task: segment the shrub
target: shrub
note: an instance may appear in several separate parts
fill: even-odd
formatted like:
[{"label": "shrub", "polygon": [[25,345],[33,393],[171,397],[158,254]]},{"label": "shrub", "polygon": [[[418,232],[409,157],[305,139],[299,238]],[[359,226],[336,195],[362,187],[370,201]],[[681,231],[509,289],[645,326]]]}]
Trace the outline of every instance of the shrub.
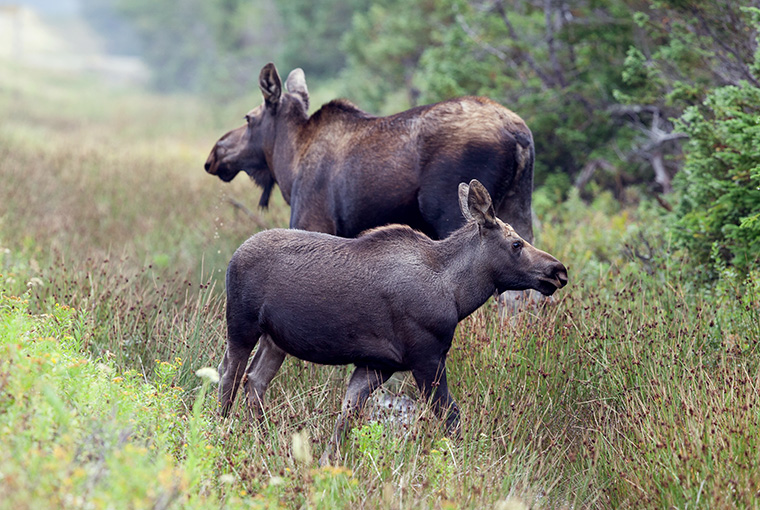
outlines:
[{"label": "shrub", "polygon": [[[697,264],[707,269],[708,276],[714,278],[729,267],[733,273],[745,276],[760,265],[760,89],[757,78],[751,82],[746,81],[710,90],[701,106],[688,107],[676,122],[676,128],[690,136],[684,147],[685,162],[683,168],[674,181],[674,188],[680,193],[681,199],[670,218],[676,242],[689,250]],[[755,77],[760,70],[760,51],[756,51],[749,69]],[[741,8],[752,17],[755,26],[760,22],[760,8]]]},{"label": "shrub", "polygon": [[744,275],[757,266],[760,261],[760,88],[745,82],[740,86],[727,86],[710,91],[702,107],[689,107],[677,122],[677,128],[689,135],[689,140],[684,147],[685,165],[674,181],[674,186],[682,198],[671,216],[675,241],[689,250],[696,262],[708,268],[708,272],[713,278],[718,270],[731,266]]}]

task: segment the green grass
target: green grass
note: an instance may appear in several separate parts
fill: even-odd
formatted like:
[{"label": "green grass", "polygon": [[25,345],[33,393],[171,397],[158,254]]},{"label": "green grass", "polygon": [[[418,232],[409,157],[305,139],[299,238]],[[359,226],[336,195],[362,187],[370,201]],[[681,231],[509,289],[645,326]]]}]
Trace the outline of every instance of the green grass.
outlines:
[{"label": "green grass", "polygon": [[[694,285],[687,257],[672,250],[652,208],[623,209],[607,194],[586,205],[575,196],[558,205],[539,191],[535,204],[541,223],[536,244],[569,265],[571,284],[544,307],[527,310],[502,323],[491,302],[460,324],[449,359],[449,382],[462,413],[463,437],[448,439],[426,405],[419,404],[406,427],[387,420],[358,419],[343,447],[340,467],[319,470],[316,462],[333,428],[350,368],[317,366],[289,358],[270,387],[265,425],[251,426],[237,415],[223,422],[216,417],[215,388],[194,375],[197,369],[217,365],[224,348],[223,272],[234,249],[259,227],[286,226],[289,212],[278,193],[270,212],[257,212],[258,191],[243,178],[228,185],[204,174],[202,165],[213,142],[259,99],[254,97],[220,107],[195,98],[155,97],[138,91],[109,89],[91,79],[33,72],[0,64],[0,410],[0,508],[749,508],[759,507],[760,276],[741,283],[727,278],[709,290]],[[412,383],[403,375],[390,384],[392,392],[418,398]],[[230,197],[254,211],[254,220],[231,205]]]}]

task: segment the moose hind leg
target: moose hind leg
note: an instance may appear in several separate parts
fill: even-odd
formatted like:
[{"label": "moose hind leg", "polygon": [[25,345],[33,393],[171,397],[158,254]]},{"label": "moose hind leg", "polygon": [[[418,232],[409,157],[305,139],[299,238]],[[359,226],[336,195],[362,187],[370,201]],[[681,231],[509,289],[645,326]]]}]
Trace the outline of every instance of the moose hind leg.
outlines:
[{"label": "moose hind leg", "polygon": [[320,460],[320,465],[324,466],[330,463],[334,451],[336,456],[340,456],[339,445],[343,439],[349,419],[360,412],[372,392],[378,388],[393,375],[392,371],[372,369],[368,367],[356,367],[349,381],[347,391],[342,404],[342,408],[331,439]]},{"label": "moose hind leg", "polygon": [[219,367],[219,371],[221,375],[219,387],[219,400],[221,408],[221,416],[227,416],[230,410],[242,380],[248,360],[253,347],[243,346],[237,345],[229,342],[221,363]]},{"label": "moose hind leg", "polygon": [[245,385],[246,394],[248,398],[249,408],[253,416],[260,421],[263,420],[264,414],[263,405],[264,395],[269,385],[281,366],[287,354],[275,344],[269,335],[263,334],[260,339],[258,348],[247,370],[247,379]]},{"label": "moose hind leg", "polygon": [[236,395],[245,373],[247,364],[252,351],[259,339],[261,332],[257,324],[238,314],[231,313],[232,304],[228,296],[227,313],[227,348],[219,370],[221,375],[219,387],[219,399],[222,416],[226,416],[232,407]]},{"label": "moose hind leg", "polygon": [[431,402],[435,414],[441,419],[445,419],[448,434],[457,435],[460,433],[459,415],[459,409],[456,403],[451,396],[448,389],[445,362],[445,358],[437,362],[413,369],[412,373],[415,379],[417,385],[422,395]]}]

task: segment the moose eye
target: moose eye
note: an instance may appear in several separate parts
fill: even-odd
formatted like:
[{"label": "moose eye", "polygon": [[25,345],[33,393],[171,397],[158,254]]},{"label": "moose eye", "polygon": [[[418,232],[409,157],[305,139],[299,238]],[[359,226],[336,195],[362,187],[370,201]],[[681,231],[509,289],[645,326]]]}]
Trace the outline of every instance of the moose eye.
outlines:
[{"label": "moose eye", "polygon": [[513,249],[517,250],[521,248],[522,248],[523,244],[521,241],[514,241],[512,244]]},{"label": "moose eye", "polygon": [[244,119],[246,123],[246,124],[250,123],[250,119],[251,119],[250,115],[246,114],[244,117]]}]

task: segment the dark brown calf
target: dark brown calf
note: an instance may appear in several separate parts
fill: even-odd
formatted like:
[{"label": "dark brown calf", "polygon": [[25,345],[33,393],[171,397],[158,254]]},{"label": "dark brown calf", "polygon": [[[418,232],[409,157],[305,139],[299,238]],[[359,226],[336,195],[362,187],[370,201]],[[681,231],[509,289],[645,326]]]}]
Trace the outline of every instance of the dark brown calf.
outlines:
[{"label": "dark brown calf", "polygon": [[416,108],[386,117],[373,117],[344,100],[331,101],[312,115],[308,115],[309,96],[303,72],[299,69],[292,71],[286,82],[287,92],[283,91],[280,78],[274,65],[270,63],[261,70],[260,84],[265,103],[246,114],[246,125],[226,133],[213,147],[205,165],[207,172],[229,182],[242,170],[264,189],[259,204],[265,208],[275,184],[279,185],[285,200],[291,207],[290,227],[333,234],[343,237],[355,237],[364,230],[391,223],[407,224],[437,239],[442,239],[465,223],[456,205],[456,186],[477,178],[492,196],[497,217],[512,225],[523,238],[532,242],[531,207],[534,153],[532,134],[520,116],[496,103],[483,97],[464,97]]},{"label": "dark brown calf", "polygon": [[[280,229],[261,232],[248,239],[234,254],[227,270],[227,349],[219,369],[221,380],[219,394],[223,415],[228,413],[244,374],[247,398],[254,415],[262,418],[262,402],[267,388],[287,354],[319,364],[353,364],[357,366],[350,380],[338,422],[322,461],[329,460],[331,449],[339,445],[349,416],[362,407],[371,393],[397,371],[411,371],[423,396],[431,398],[434,410],[453,429],[458,427],[458,409],[448,390],[445,362],[457,324],[498,291],[535,289],[548,296],[567,283],[567,269],[551,255],[533,247],[506,224],[496,218],[488,192],[477,180],[459,186],[460,207],[466,223],[444,240],[436,241],[406,226],[396,225],[378,228],[351,240],[321,233]],[[259,347],[247,368],[249,356],[258,342]]]}]

